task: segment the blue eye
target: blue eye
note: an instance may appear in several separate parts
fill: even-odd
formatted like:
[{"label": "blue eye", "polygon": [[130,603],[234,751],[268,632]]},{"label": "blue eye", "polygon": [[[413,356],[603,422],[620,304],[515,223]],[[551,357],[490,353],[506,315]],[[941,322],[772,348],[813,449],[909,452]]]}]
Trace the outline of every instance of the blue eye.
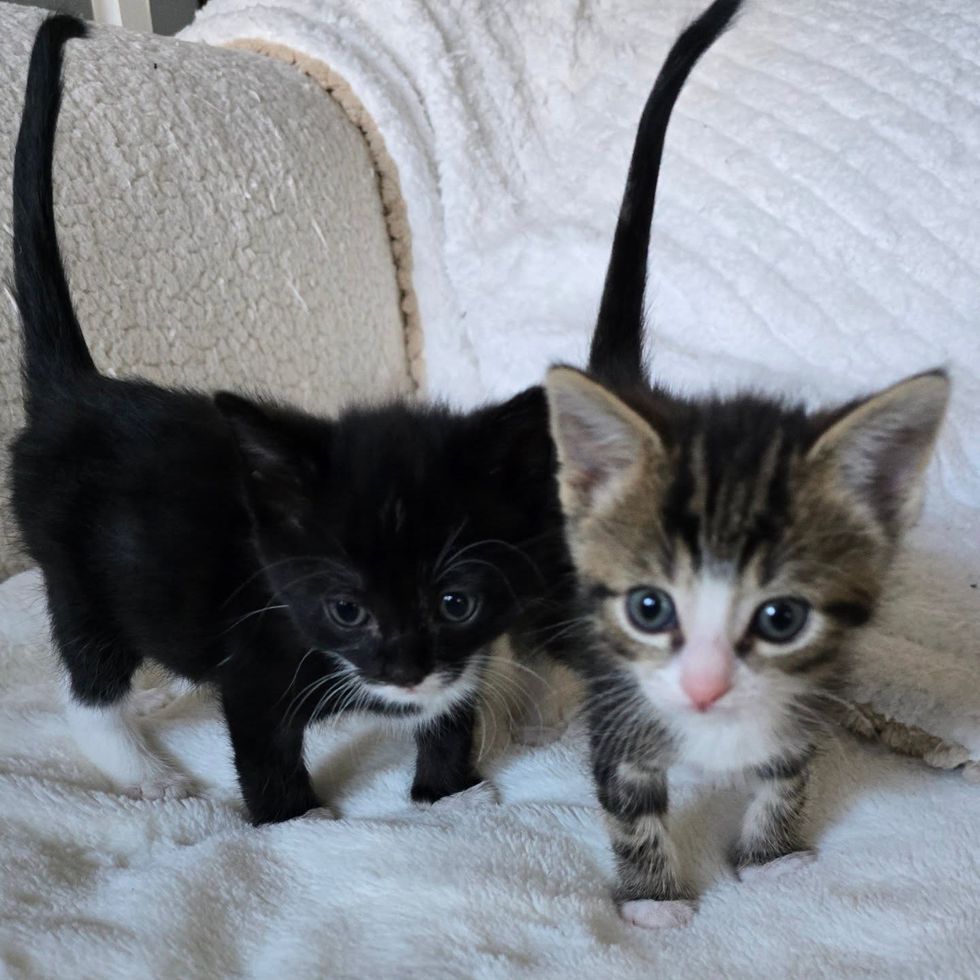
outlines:
[{"label": "blue eye", "polygon": [[365,624],[369,617],[365,608],[355,601],[347,599],[332,600],[327,605],[328,614],[335,624],[346,629],[356,628]]},{"label": "blue eye", "polygon": [[467,592],[446,592],[439,598],[438,610],[440,615],[445,621],[455,624],[461,624],[469,621],[475,616],[479,606],[479,599]]},{"label": "blue eye", "polygon": [[779,644],[788,643],[801,633],[808,620],[810,605],[802,600],[790,597],[777,597],[762,604],[755,613],[752,624],[752,630],[758,637],[768,642]]},{"label": "blue eye", "polygon": [[626,612],[631,623],[639,630],[649,633],[658,633],[672,629],[678,624],[674,605],[668,593],[656,588],[644,587],[632,590],[626,597]]}]

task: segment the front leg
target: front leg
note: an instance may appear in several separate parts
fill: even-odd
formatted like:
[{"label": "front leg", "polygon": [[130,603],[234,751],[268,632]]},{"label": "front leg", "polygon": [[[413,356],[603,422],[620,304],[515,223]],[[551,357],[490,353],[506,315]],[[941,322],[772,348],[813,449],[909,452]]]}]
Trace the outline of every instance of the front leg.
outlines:
[{"label": "front leg", "polygon": [[675,851],[666,826],[668,799],[666,773],[663,769],[645,767],[624,759],[610,765],[604,759],[594,766],[600,804],[604,809],[617,862],[618,880],[615,896],[619,903],[640,900],[673,901],[686,897],[679,882]]},{"label": "front leg", "polygon": [[418,729],[415,734],[417,749],[416,771],[411,791],[412,800],[419,803],[431,803],[469,788],[481,782],[482,778],[473,766],[473,735],[475,724],[475,709],[469,705],[439,717]]},{"label": "front leg", "polygon": [[732,855],[733,864],[739,872],[750,867],[767,865],[791,855],[807,852],[807,845],[802,832],[802,828],[809,776],[810,755],[806,754],[790,760],[784,760],[759,768],[755,773],[762,782],[745,815],[740,836]]},{"label": "front leg", "polygon": [[[676,851],[667,829],[667,774],[665,764],[670,745],[667,734],[652,722],[640,722],[630,710],[628,692],[624,700],[599,691],[589,713],[589,738],[592,756],[592,771],[616,856],[617,882],[614,896],[624,920],[633,924],[653,929],[687,924],[694,913],[694,905],[678,876]],[[610,725],[610,718],[623,719],[624,725]]]},{"label": "front leg", "polygon": [[252,822],[255,826],[286,821],[322,805],[316,796],[303,757],[303,727],[287,727],[278,715],[266,711],[252,703],[247,703],[238,695],[222,691],[222,702],[231,740],[240,787]]}]

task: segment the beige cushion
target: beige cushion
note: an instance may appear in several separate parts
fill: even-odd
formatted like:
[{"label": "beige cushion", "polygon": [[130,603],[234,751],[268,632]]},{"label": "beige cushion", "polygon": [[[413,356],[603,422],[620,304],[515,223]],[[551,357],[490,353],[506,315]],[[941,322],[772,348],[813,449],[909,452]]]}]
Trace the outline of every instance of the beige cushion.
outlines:
[{"label": "beige cushion", "polygon": [[[332,98],[298,69],[263,56],[100,28],[88,40],[69,43],[63,106],[54,165],[56,220],[79,317],[100,369],[203,389],[242,387],[275,393],[308,408],[327,412],[353,400],[412,391],[405,346],[405,319],[375,167],[364,137]],[[41,14],[0,2],[0,272],[10,272],[11,168],[30,48]],[[6,481],[9,442],[20,424],[19,331],[10,302],[0,302],[0,471]],[[0,579],[25,565],[5,502],[0,505]]]}]

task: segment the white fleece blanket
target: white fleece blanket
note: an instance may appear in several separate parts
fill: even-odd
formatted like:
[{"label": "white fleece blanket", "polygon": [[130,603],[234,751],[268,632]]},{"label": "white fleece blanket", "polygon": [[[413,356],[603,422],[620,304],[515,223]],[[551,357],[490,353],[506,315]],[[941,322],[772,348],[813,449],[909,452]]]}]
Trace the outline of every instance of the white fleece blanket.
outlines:
[{"label": "white fleece blanket", "polygon": [[79,757],[65,728],[37,573],[23,573],[0,587],[0,972],[15,978],[251,977],[264,978],[553,978],[802,977],[974,978],[980,975],[980,870],[977,851],[980,793],[964,780],[843,739],[831,747],[818,768],[812,819],[819,860],[791,877],[737,883],[723,867],[720,853],[738,818],[741,792],[675,784],[673,822],[686,868],[704,895],[694,923],[682,931],[653,933],[623,925],[607,895],[612,870],[607,840],[587,772],[583,740],[574,729],[552,746],[517,749],[492,770],[498,798],[482,787],[424,810],[407,802],[414,755],[408,739],[384,734],[371,721],[355,720],[313,731],[308,755],[320,791],[336,804],[342,819],[307,818],[255,831],[241,817],[226,735],[215,706],[200,694],[187,695],[147,720],[161,745],[203,783],[204,795],[183,801],[140,802],[115,795]]},{"label": "white fleece blanket", "polygon": [[[749,0],[738,22],[699,65],[682,95],[668,135],[651,261],[649,315],[654,375],[688,392],[748,385],[817,403],[854,396],[937,364],[949,365],[956,383],[952,408],[931,473],[927,506],[878,622],[860,648],[852,695],[884,713],[965,747],[956,758],[980,759],[980,235],[980,11],[972,0]],[[414,241],[415,279],[425,336],[426,369],[433,393],[465,405],[537,382],[554,359],[583,363],[639,111],[670,42],[707,0],[504,0],[387,0],[212,0],[183,36],[219,44],[243,37],[277,42],[319,59],[346,78],[377,124],[398,167]]]},{"label": "white fleece blanket", "polygon": [[[407,803],[412,749],[358,721],[325,729],[312,740],[310,759],[344,819],[299,821],[255,832],[239,816],[226,738],[212,705],[198,695],[182,699],[151,719],[162,744],[205,785],[202,798],[145,804],[113,796],[79,759],[64,730],[35,581],[26,575],[0,586],[0,955],[13,976],[648,977],[975,977],[980,975],[980,792],[955,774],[942,775],[842,737],[820,764],[813,817],[820,859],[793,878],[737,884],[721,868],[720,849],[737,811],[732,796],[680,785],[674,821],[685,859],[705,898],[687,930],[653,935],[620,924],[606,896],[610,859],[576,731],[553,746],[517,751],[494,772],[499,804],[482,789],[424,811]],[[958,387],[934,473],[927,511],[858,674],[875,698],[980,752],[977,669],[980,471],[980,333],[974,320],[980,305],[980,71],[980,17],[972,0],[758,0],[691,79],[670,133],[651,274],[655,372],[689,391],[746,382],[807,397],[844,397],[937,362],[951,364]],[[244,36],[276,41],[320,58],[346,77],[379,126],[399,167],[412,225],[430,382],[436,392],[466,404],[537,380],[553,357],[581,363],[597,300],[635,120],[663,53],[696,4],[642,0],[541,0],[537,3],[409,0],[211,0],[187,36],[220,43]]]}]

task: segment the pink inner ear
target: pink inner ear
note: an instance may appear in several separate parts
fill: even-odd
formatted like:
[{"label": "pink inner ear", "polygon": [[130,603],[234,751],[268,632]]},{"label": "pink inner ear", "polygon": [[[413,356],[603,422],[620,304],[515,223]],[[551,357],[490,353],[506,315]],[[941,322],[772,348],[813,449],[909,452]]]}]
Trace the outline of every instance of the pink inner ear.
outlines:
[{"label": "pink inner ear", "polygon": [[846,460],[850,465],[851,477],[858,492],[869,498],[883,519],[890,521],[899,519],[903,508],[914,495],[922,462],[923,442],[922,433],[911,426],[896,426],[894,430],[887,432],[887,438],[879,433],[869,432],[851,448],[852,459]]},{"label": "pink inner ear", "polygon": [[735,667],[735,655],[730,643],[720,637],[706,639],[696,639],[686,643],[680,654],[680,687],[698,710],[705,711],[731,689]]}]

